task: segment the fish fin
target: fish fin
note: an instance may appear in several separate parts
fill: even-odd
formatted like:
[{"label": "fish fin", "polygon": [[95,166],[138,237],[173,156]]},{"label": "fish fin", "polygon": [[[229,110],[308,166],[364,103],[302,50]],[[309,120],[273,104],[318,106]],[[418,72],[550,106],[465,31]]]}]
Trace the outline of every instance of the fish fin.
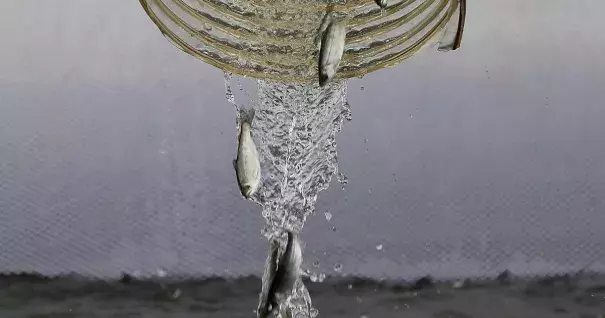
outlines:
[{"label": "fish fin", "polygon": [[233,167],[235,171],[237,184],[238,184],[238,189],[239,189],[241,194],[245,196],[244,194],[244,190],[241,184],[240,185],[240,180],[238,171],[237,166],[237,159],[235,159],[231,162],[233,163]]},{"label": "fish fin", "polygon": [[462,40],[464,28],[466,17],[466,0],[460,0],[460,20],[454,47],[454,49],[456,49],[460,48]]},{"label": "fish fin", "polygon": [[320,46],[321,41],[323,34],[323,33],[320,28],[320,30],[314,37],[313,41],[313,45],[315,48],[319,48]]},{"label": "fish fin", "polygon": [[438,50],[444,52],[456,50],[461,46],[462,37],[464,29],[464,25],[466,17],[466,0],[458,0],[459,5],[455,12],[457,16],[453,16],[449,22],[447,23],[438,45]]},{"label": "fish fin", "polygon": [[327,12],[322,19],[319,30],[315,36],[314,41],[314,45],[315,47],[319,46],[320,42],[322,41],[323,35],[325,32],[332,18],[332,14],[331,12]]},{"label": "fish fin", "polygon": [[285,259],[287,255],[291,250],[293,246],[294,242],[294,236],[293,232],[288,230],[287,233],[287,240],[286,247],[282,256],[283,259]]},{"label": "fish fin", "polygon": [[247,199],[251,199],[249,198],[253,195],[248,193],[251,187],[250,185],[243,185],[242,187],[241,185],[241,189],[242,195]]},{"label": "fish fin", "polygon": [[248,121],[251,125],[255,117],[255,110],[256,109],[252,108],[248,111]]},{"label": "fish fin", "polygon": [[272,240],[270,244],[270,247],[271,259],[276,261],[277,260],[277,256],[279,251],[279,243],[273,240]]},{"label": "fish fin", "polygon": [[319,48],[321,41],[321,34],[316,34],[313,41],[313,47],[315,48]]}]

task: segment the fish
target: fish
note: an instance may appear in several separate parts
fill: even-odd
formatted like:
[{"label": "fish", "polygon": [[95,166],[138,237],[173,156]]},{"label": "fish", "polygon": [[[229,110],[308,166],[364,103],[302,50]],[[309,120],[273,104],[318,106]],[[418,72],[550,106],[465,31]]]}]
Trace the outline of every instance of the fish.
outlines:
[{"label": "fish", "polygon": [[[282,317],[288,313],[287,308],[283,308],[280,306],[290,295],[301,275],[302,253],[298,234],[288,230],[287,235],[288,237],[286,247],[278,263],[277,268],[272,280],[268,295],[267,303],[271,306],[271,310],[266,310],[263,312],[275,313],[279,311]],[[267,317],[266,316],[259,316],[262,318]]]},{"label": "fish", "polygon": [[375,1],[378,6],[382,8],[386,8],[388,3],[388,0],[375,0]]},{"label": "fish", "polygon": [[321,46],[319,54],[318,72],[319,76],[319,84],[322,88],[329,83],[335,75],[343,55],[346,36],[346,22],[343,18],[338,18],[328,13],[328,24],[321,38]]},{"label": "fish", "polygon": [[240,130],[238,146],[237,157],[233,162],[234,168],[235,169],[239,187],[242,195],[248,199],[257,192],[260,183],[261,171],[258,152],[251,133],[252,123],[255,115],[255,111],[253,108],[248,111],[244,109],[240,109]]}]

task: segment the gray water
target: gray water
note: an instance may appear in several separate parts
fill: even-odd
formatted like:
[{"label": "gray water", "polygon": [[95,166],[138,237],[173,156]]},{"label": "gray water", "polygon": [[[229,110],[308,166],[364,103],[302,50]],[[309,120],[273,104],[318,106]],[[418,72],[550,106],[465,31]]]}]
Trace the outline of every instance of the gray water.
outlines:
[{"label": "gray water", "polygon": [[[306,282],[321,317],[340,318],[395,318],[399,317],[420,318],[550,318],[602,318],[605,314],[605,278],[587,275],[581,278],[564,277],[506,281],[490,280],[471,282],[443,282],[432,285],[368,280],[360,278],[327,279],[322,283]],[[163,317],[246,318],[253,317],[261,279],[253,276],[230,279],[218,277],[197,280],[145,281],[98,281],[67,277],[51,279],[35,276],[0,276],[0,316],[8,318],[93,317]]]}]

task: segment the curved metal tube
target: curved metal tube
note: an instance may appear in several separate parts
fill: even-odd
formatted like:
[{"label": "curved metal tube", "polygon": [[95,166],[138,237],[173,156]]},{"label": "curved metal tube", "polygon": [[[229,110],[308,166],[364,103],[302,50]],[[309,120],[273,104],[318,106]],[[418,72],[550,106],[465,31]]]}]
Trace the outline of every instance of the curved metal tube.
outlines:
[{"label": "curved metal tube", "polygon": [[[249,12],[216,0],[139,0],[145,11],[167,39],[183,51],[209,64],[235,74],[286,82],[314,82],[317,77],[316,61],[318,48],[312,42],[326,9],[339,12],[347,17],[347,25],[352,29],[348,32],[345,52],[337,78],[359,77],[378,69],[396,64],[413,55],[438,35],[452,18],[464,19],[465,0],[402,0],[381,11],[372,0],[350,0],[344,5],[327,5],[319,1],[312,5],[303,0],[286,0],[284,6],[261,7]],[[456,41],[458,47],[462,34],[459,30]],[[461,17],[453,17],[458,8]],[[291,8],[300,8],[298,13]],[[310,6],[302,6],[302,1]],[[279,17],[270,20],[269,16]],[[464,27],[461,20],[460,28]]]}]

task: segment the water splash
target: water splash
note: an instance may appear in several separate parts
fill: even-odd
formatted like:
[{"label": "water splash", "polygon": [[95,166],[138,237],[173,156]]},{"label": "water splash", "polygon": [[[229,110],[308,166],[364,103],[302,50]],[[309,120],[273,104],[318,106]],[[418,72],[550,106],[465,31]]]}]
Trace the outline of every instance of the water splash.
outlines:
[{"label": "water splash", "polygon": [[338,164],[335,135],[340,131],[343,122],[350,112],[346,99],[346,82],[333,83],[327,90],[313,85],[279,83],[258,80],[258,101],[255,106],[256,114],[253,126],[253,132],[261,160],[262,174],[262,188],[252,199],[263,207],[263,215],[267,222],[267,227],[262,233],[268,238],[272,238],[278,230],[285,229],[301,232],[308,215],[314,212],[316,200],[319,192],[327,188],[333,176],[338,173]]},{"label": "water splash", "polygon": [[[262,215],[267,224],[261,232],[269,241],[274,240],[278,242],[281,255],[286,244],[284,230],[300,232],[304,226],[307,217],[315,211],[315,204],[319,193],[328,187],[333,176],[337,175],[338,181],[344,186],[347,182],[346,176],[338,171],[338,161],[335,136],[341,129],[343,121],[351,118],[351,111],[346,100],[347,85],[345,81],[332,83],[326,89],[314,85],[283,83],[257,80],[257,99],[250,102],[250,106],[255,108],[255,118],[252,125],[252,134],[260,156],[262,174],[260,190],[250,199],[262,207]],[[312,308],[310,294],[300,280],[296,285],[293,292],[284,305],[291,311],[293,317],[317,317],[317,310]],[[239,117],[239,111],[243,106],[239,106],[231,88],[232,76],[226,72],[225,77],[226,99],[234,106]],[[311,281],[323,281],[326,275],[322,273],[318,274],[312,273]],[[238,78],[237,85],[246,96],[251,97],[242,88]],[[239,118],[237,118],[237,133],[239,134]],[[263,289],[267,287],[264,280]]]}]

